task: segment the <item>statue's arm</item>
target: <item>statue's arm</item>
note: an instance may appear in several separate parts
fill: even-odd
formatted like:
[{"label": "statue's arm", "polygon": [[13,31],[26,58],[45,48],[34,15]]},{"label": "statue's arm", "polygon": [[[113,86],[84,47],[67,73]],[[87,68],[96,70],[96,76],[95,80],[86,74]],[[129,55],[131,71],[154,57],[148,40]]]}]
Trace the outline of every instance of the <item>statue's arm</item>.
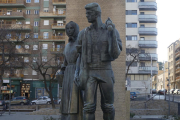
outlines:
[{"label": "statue's arm", "polygon": [[67,62],[66,57],[64,57],[64,61],[62,65],[61,64],[61,68],[60,75],[64,75],[64,72],[68,63]]},{"label": "statue's arm", "polygon": [[118,58],[118,57],[120,54],[122,50],[122,42],[120,38],[119,32],[115,29],[114,30],[112,36],[112,45],[111,50],[112,48],[111,53],[113,55],[111,55],[114,59]]}]

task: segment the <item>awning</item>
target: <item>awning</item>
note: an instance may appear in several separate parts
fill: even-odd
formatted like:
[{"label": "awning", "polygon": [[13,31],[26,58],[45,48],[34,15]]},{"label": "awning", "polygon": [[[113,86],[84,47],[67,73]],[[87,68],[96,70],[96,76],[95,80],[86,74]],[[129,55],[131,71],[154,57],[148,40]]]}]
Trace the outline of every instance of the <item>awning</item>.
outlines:
[{"label": "awning", "polygon": [[[5,94],[9,94],[10,92],[10,90],[2,90],[2,93]],[[13,90],[11,90],[11,93],[13,93]]]}]

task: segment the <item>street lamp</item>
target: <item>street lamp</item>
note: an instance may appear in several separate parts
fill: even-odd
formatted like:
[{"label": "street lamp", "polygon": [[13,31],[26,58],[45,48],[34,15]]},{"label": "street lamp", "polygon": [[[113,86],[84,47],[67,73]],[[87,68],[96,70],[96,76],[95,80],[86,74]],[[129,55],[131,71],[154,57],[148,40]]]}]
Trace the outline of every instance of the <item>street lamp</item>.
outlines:
[{"label": "street lamp", "polygon": [[[57,94],[58,100],[59,98],[59,81],[58,81]],[[58,57],[58,66],[59,68],[60,61]]]}]

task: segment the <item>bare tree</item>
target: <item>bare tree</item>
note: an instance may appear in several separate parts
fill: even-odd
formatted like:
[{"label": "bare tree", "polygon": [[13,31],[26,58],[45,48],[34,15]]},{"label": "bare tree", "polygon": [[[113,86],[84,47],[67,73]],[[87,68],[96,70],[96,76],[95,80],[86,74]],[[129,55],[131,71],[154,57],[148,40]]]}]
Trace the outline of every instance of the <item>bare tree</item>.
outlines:
[{"label": "bare tree", "polygon": [[39,74],[39,78],[43,80],[46,92],[47,92],[51,100],[52,108],[55,108],[55,104],[53,98],[53,94],[52,92],[54,88],[57,83],[56,76],[58,71],[60,70],[62,62],[63,62],[63,57],[62,52],[63,54],[64,47],[60,48],[54,48],[55,50],[54,49],[53,51],[53,47],[51,51],[57,52],[55,54],[47,55],[48,50],[42,50],[42,48],[41,44],[38,51],[33,51],[32,49],[31,55],[29,59],[29,62],[25,64],[28,66],[33,70],[34,70]]},{"label": "bare tree", "polygon": [[127,65],[126,74],[126,80],[128,75],[128,74],[130,70],[130,67],[134,64],[132,63],[139,62],[139,55],[141,54],[142,50],[143,49],[138,48],[134,48],[130,46],[132,45],[128,45],[126,49],[126,67]]},{"label": "bare tree", "polygon": [[[29,40],[30,38],[30,34],[27,34],[29,35],[25,37],[24,29],[24,25],[12,26],[14,25],[8,26],[3,24],[3,25],[0,26],[0,89],[3,83],[3,78],[5,71],[9,74],[10,70],[15,69],[18,67],[23,66],[23,60],[21,56],[19,55],[19,51],[16,50],[17,45],[24,45],[25,41]],[[22,47],[22,48],[23,49],[24,47]],[[24,34],[24,38],[23,36]],[[25,50],[21,50],[23,51]]]}]

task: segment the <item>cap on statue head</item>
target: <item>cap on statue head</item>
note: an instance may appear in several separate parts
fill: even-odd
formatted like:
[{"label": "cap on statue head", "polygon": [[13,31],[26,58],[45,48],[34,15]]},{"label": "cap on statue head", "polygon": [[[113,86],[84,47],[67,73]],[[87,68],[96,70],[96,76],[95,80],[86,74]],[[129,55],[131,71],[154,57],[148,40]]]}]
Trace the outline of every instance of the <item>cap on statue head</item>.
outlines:
[{"label": "cap on statue head", "polygon": [[87,10],[91,10],[99,12],[101,12],[101,9],[98,3],[90,3],[86,5],[85,8]]}]

